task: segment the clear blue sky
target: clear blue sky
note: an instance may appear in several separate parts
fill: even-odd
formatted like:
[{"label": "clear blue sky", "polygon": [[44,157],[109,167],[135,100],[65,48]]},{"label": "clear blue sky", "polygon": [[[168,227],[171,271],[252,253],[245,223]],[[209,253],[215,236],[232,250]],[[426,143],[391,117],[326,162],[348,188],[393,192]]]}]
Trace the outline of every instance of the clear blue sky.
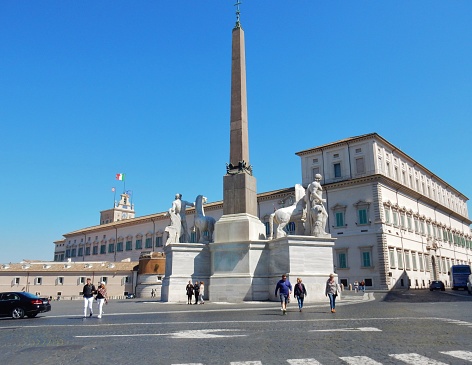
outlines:
[{"label": "clear blue sky", "polygon": [[[0,3],[0,167],[1,177],[0,263],[26,259],[53,260],[54,241],[61,239],[63,233],[99,224],[99,211],[113,207],[113,186],[122,191],[123,184],[115,180],[115,173],[126,173],[126,189],[132,190],[137,216],[165,211],[178,191],[189,200],[202,193],[211,201],[222,200],[222,180],[229,157],[231,34],[235,21],[235,0],[77,1],[23,1],[5,0]],[[295,152],[345,138],[375,131],[467,196],[472,197],[471,143],[472,99],[472,0],[321,1],[315,0],[242,0],[241,21],[246,37],[246,47],[250,156],[260,192],[289,187],[301,182],[300,161]]]}]

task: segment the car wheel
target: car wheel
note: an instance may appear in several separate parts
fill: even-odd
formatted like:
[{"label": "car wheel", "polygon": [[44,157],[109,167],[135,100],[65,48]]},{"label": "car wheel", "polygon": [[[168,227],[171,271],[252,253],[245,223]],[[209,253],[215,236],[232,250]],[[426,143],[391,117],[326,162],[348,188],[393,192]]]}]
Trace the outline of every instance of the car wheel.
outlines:
[{"label": "car wheel", "polygon": [[13,309],[11,315],[13,319],[20,319],[24,317],[25,316],[25,312],[23,308],[19,307]]},{"label": "car wheel", "polygon": [[36,312],[32,313],[27,314],[27,317],[32,318],[36,317],[38,313]]}]

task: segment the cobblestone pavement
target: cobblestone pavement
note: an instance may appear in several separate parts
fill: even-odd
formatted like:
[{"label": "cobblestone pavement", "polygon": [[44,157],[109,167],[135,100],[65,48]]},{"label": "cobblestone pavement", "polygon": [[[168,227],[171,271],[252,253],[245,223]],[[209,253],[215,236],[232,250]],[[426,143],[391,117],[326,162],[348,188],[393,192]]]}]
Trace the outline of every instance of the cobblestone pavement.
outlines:
[{"label": "cobblestone pavement", "polygon": [[422,290],[374,294],[375,300],[370,295],[355,294],[344,296],[337,306],[337,314],[330,313],[328,302],[307,304],[301,313],[295,303],[290,303],[287,315],[283,316],[277,303],[270,302],[233,304],[208,302],[203,305],[188,305],[181,303],[162,303],[150,300],[113,301],[106,307],[103,318],[81,318],[82,303],[78,301],[53,302],[53,310],[37,318],[20,320],[0,319],[0,361],[5,364],[100,364],[104,363],[127,364],[138,361],[142,364],[203,364],[251,365],[266,364],[313,365],[342,364],[472,364],[472,297],[465,292],[431,292]]}]

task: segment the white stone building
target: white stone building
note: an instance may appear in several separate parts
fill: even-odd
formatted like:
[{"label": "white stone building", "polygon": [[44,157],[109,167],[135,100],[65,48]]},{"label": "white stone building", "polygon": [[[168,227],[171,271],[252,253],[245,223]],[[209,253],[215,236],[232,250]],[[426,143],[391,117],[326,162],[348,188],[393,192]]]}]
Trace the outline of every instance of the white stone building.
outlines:
[{"label": "white stone building", "polygon": [[[305,188],[313,180],[316,173],[323,175],[322,183],[329,217],[327,230],[337,239],[335,245],[334,264],[341,283],[347,286],[355,281],[365,281],[368,289],[389,289],[395,287],[426,287],[430,280],[442,280],[449,284],[448,271],[452,264],[472,264],[472,238],[465,196],[379,135],[372,133],[335,142],[299,152],[302,170],[301,181]],[[169,223],[169,219],[164,212],[147,216],[123,219],[82,229],[65,234],[63,240],[55,242],[54,261],[105,261],[116,262],[127,259],[137,262],[142,252],[162,252],[166,237],[165,228]],[[294,187],[258,194],[258,211],[260,219],[268,226],[269,215],[276,209],[294,203]],[[222,202],[205,204],[205,214],[218,220],[223,214]],[[191,241],[195,241],[193,230],[194,212],[192,208],[187,210],[187,224],[192,234]],[[292,223],[289,227],[291,234],[296,230]],[[294,183],[300,183],[300,179],[294,176]],[[120,219],[122,215],[111,215]]]}]

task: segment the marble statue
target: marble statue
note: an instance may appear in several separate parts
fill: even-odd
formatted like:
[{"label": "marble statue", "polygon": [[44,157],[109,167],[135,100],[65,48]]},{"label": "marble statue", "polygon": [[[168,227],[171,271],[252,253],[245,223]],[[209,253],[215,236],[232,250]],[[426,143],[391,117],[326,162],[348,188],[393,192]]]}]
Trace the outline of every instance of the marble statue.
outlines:
[{"label": "marble statue", "polygon": [[[214,227],[216,222],[213,217],[205,216],[204,211],[203,204],[207,202],[207,198],[202,195],[198,195],[195,202],[195,224],[196,238],[196,242],[201,243],[206,243],[213,242],[213,237]],[[206,237],[203,233],[207,230],[208,234]]]},{"label": "marble statue", "polygon": [[306,206],[305,235],[309,235],[317,237],[321,237],[329,235],[325,230],[328,214],[324,206],[326,199],[322,199],[322,187],[320,182],[322,178],[321,174],[316,174],[313,182],[309,184],[306,190],[305,200]]},{"label": "marble statue", "polygon": [[178,214],[175,210],[174,204],[168,211],[167,215],[171,217],[170,218],[171,224],[165,228],[165,231],[168,232],[168,236],[167,240],[165,244],[166,245],[179,242],[179,238],[181,234],[181,219],[180,214]]},{"label": "marble statue", "polygon": [[305,203],[304,197],[305,195],[305,189],[299,184],[295,184],[295,201],[292,205],[288,207],[280,208],[270,215],[269,220],[269,233],[268,238],[269,240],[273,238],[273,226],[274,222],[278,225],[275,234],[275,238],[285,237],[287,234],[283,229],[289,222],[294,221],[300,221],[299,223],[301,226],[303,219]]},{"label": "marble statue", "polygon": [[181,227],[180,231],[179,242],[190,242],[190,237],[188,231],[186,217],[186,210],[187,206],[194,207],[194,203],[192,203],[182,200],[182,194],[176,194],[175,199],[172,203],[172,208],[171,208],[174,212],[180,216]]}]

